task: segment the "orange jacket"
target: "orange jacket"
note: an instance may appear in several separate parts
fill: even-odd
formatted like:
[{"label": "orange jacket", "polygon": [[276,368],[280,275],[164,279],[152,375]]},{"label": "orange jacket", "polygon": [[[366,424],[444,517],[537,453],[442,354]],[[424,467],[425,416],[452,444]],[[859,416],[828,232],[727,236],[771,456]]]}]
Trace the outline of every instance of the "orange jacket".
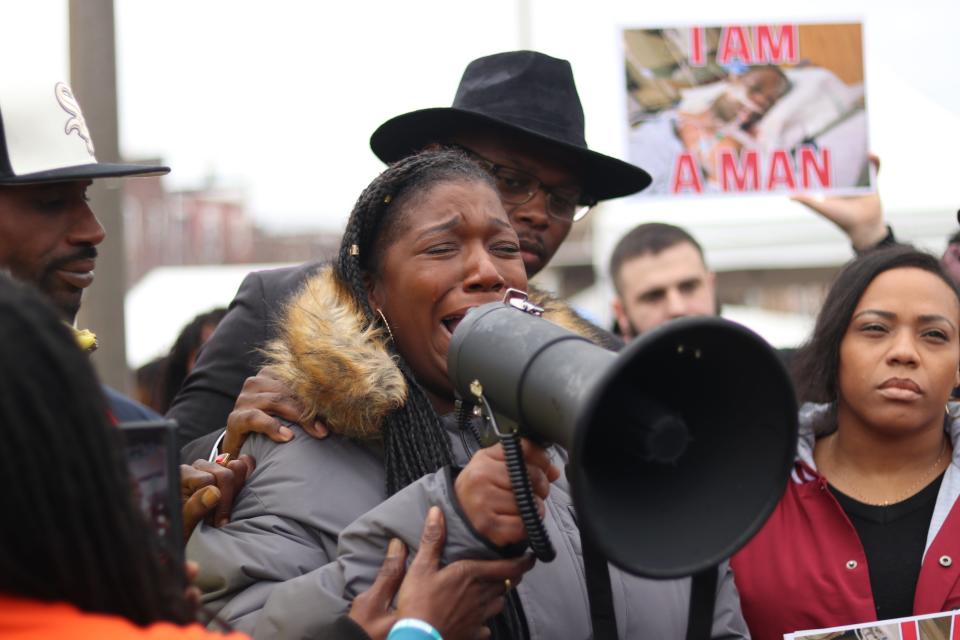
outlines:
[{"label": "orange jacket", "polygon": [[0,595],[0,637],[4,640],[45,640],[55,638],[68,638],[75,640],[249,640],[248,636],[239,633],[221,634],[209,631],[200,625],[179,626],[171,623],[156,623],[144,628],[138,626],[120,616],[84,612],[67,603],[51,603]]}]

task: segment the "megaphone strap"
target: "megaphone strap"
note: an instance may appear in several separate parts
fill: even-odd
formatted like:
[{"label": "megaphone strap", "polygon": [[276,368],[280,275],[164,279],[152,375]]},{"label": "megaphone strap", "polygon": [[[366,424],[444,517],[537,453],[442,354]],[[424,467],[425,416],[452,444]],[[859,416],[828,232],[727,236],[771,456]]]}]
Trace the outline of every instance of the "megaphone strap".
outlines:
[{"label": "megaphone strap", "polygon": [[716,599],[716,591],[719,573],[717,566],[712,566],[693,575],[691,579],[691,593],[688,614],[688,624],[686,640],[707,640],[711,639]]},{"label": "megaphone strap", "polygon": [[583,553],[584,570],[593,635],[593,640],[618,640],[618,636],[612,589],[609,572],[608,560],[596,546],[584,530],[580,529],[580,534]]}]

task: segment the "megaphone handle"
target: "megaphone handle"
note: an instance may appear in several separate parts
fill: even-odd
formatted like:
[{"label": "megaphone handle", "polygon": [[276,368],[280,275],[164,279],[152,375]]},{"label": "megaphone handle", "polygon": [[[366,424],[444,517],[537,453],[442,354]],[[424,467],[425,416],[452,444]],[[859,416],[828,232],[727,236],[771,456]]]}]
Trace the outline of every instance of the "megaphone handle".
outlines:
[{"label": "megaphone handle", "polygon": [[528,542],[538,560],[549,562],[555,559],[556,552],[537,510],[535,501],[523,457],[519,433],[514,432],[501,434],[501,441],[504,451],[507,468],[519,512],[528,536]]}]

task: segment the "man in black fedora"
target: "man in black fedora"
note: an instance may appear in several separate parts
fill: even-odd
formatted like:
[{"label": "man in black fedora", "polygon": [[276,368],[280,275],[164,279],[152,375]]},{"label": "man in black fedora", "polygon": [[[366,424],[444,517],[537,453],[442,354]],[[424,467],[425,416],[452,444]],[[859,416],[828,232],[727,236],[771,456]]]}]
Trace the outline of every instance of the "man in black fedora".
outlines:
[{"label": "man in black fedora", "polygon": [[[599,201],[639,192],[652,181],[641,168],[588,149],[584,135],[584,116],[569,62],[531,51],[499,53],[475,60],[467,66],[451,107],[418,110],[389,119],[374,132],[369,143],[376,156],[388,163],[433,145],[457,146],[475,158],[496,178],[501,199],[518,234],[527,274],[531,277],[545,267],[569,232],[572,224]],[[196,366],[167,414],[179,422],[182,443],[222,430],[246,379],[255,375],[262,364],[257,351],[272,337],[274,315],[284,301],[319,265],[318,261],[291,268],[252,273],[244,280],[225,318],[198,357]],[[251,410],[246,428],[266,433],[278,441],[293,435],[278,421],[257,410]],[[208,457],[214,439],[207,438],[184,449],[183,458]]]},{"label": "man in black fedora", "polygon": [[371,148],[382,161],[390,163],[432,144],[454,145],[468,151],[496,177],[502,201],[519,236],[528,278],[533,276],[546,266],[570,230],[572,222],[583,217],[596,202],[636,193],[650,184],[652,178],[641,168],[588,149],[584,136],[584,116],[569,63],[537,52],[519,51],[492,55],[472,61],[466,69],[451,107],[424,109],[397,116],[382,124],[371,136]]}]

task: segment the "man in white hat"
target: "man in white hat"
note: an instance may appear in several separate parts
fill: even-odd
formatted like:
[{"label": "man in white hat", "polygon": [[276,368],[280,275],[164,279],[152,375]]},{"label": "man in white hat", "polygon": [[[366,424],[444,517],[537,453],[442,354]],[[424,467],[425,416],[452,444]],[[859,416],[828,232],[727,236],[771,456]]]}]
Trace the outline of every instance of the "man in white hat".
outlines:
[{"label": "man in white hat", "polygon": [[[15,278],[34,285],[48,297],[67,324],[73,325],[81,304],[83,291],[93,283],[98,248],[106,234],[91,208],[85,191],[98,178],[164,175],[170,170],[165,166],[99,163],[94,154],[95,148],[80,107],[67,83],[38,80],[15,86],[0,83],[0,266]],[[219,505],[226,510],[251,467],[247,459],[233,461],[229,468],[206,464],[181,468],[184,495],[196,494],[184,508],[184,525],[189,529]],[[157,419],[157,414],[107,387],[103,387],[114,422]],[[198,490],[216,484],[215,489]]]},{"label": "man in white hat", "polygon": [[[83,291],[93,283],[98,246],[105,238],[105,232],[89,205],[85,192],[95,178],[158,175],[169,173],[169,168],[163,166],[99,163],[94,154],[95,148],[80,107],[69,86],[63,82],[34,80],[12,86],[0,83],[0,265],[18,279],[33,284],[46,294],[68,324],[73,324],[81,303]],[[114,418],[119,421],[157,417],[152,412],[110,389],[105,389]]]}]

